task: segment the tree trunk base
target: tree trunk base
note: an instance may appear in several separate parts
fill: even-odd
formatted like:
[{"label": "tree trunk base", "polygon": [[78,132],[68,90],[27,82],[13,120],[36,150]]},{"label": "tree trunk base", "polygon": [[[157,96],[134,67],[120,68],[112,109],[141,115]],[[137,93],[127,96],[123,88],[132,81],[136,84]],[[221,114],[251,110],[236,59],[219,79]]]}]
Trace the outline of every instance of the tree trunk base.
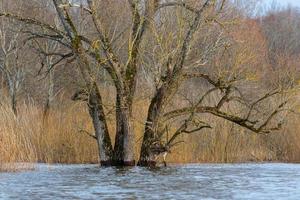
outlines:
[{"label": "tree trunk base", "polygon": [[135,160],[131,161],[113,161],[109,160],[107,161],[100,161],[100,165],[104,167],[105,167],[115,166],[120,167],[135,166],[136,164]]},{"label": "tree trunk base", "polygon": [[100,165],[104,167],[107,167],[112,166],[112,162],[109,160],[105,161],[100,161]]},{"label": "tree trunk base", "polygon": [[131,160],[133,161],[125,161],[123,162],[123,166],[135,166],[136,163],[135,160]]},{"label": "tree trunk base", "polygon": [[148,160],[141,160],[138,162],[138,166],[145,167],[156,167],[157,162],[156,161]]},{"label": "tree trunk base", "polygon": [[[134,166],[136,165],[136,161],[135,160],[131,161],[125,161],[115,160],[113,161],[110,160],[106,161],[100,161],[100,165],[104,167],[109,167],[113,166],[120,167],[127,167]],[[140,161],[137,163],[137,166],[144,167],[155,167],[157,166],[157,162],[156,161],[148,160],[142,160],[144,161]],[[163,164],[166,166],[166,163]]]}]

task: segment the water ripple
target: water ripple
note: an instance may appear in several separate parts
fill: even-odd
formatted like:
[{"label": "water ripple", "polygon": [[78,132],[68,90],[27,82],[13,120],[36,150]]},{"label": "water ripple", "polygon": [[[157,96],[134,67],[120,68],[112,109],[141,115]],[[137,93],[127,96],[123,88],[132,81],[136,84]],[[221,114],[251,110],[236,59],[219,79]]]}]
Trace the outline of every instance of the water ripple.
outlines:
[{"label": "water ripple", "polygon": [[294,164],[218,164],[186,165],[152,169],[133,167],[135,168],[100,168],[95,165],[52,165],[38,164],[35,171],[31,171],[15,173],[0,173],[0,199],[62,199],[66,200],[71,199],[258,199],[300,199],[300,165]]}]

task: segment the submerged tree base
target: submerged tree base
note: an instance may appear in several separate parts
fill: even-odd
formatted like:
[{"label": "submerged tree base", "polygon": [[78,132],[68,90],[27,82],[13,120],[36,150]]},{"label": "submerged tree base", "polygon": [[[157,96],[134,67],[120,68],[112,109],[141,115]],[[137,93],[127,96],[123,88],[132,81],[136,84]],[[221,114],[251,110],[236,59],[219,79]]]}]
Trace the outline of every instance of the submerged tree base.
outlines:
[{"label": "submerged tree base", "polygon": [[115,166],[120,167],[135,166],[136,165],[136,161],[135,160],[131,161],[114,161],[108,160],[110,161],[100,161],[100,165],[104,167],[105,167]]},{"label": "submerged tree base", "polygon": [[145,167],[156,167],[157,163],[158,162],[154,161],[148,160],[150,161],[146,160],[142,160],[138,162],[138,166]]},{"label": "submerged tree base", "polygon": [[100,161],[100,165],[104,167],[110,167],[114,166],[119,167],[129,167],[133,166],[146,167],[155,167],[157,166],[157,162],[155,161],[145,161],[147,160],[139,161],[137,164],[135,160],[131,161],[114,161],[108,160],[110,161]]}]

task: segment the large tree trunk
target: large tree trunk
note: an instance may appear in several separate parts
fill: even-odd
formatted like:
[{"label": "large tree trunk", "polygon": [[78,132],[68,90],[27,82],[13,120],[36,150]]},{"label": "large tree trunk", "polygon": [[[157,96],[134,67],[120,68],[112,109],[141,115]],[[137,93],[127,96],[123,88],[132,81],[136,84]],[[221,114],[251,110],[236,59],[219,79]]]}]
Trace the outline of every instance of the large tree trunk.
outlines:
[{"label": "large tree trunk", "polygon": [[122,115],[123,130],[124,138],[124,165],[127,166],[134,166],[135,164],[135,137],[133,129],[131,109],[127,107],[126,107],[121,110]]},{"label": "large tree trunk", "polygon": [[144,137],[141,149],[140,156],[138,163],[139,166],[156,166],[156,158],[155,154],[151,151],[151,146],[153,142],[153,139],[155,134],[153,130],[151,130],[151,127],[147,126],[146,126],[144,134]]},{"label": "large tree trunk", "polygon": [[155,166],[156,164],[156,155],[154,151],[153,150],[158,143],[157,133],[159,128],[159,120],[163,107],[163,102],[165,95],[165,87],[161,87],[157,92],[155,96],[152,100],[148,110],[148,114],[146,122],[144,135],[138,165],[141,166]]},{"label": "large tree trunk", "polygon": [[115,143],[113,161],[115,165],[124,166],[134,166],[135,164],[135,137],[132,124],[132,119],[131,104],[125,103],[127,102],[125,97],[123,97],[119,94],[117,94],[116,101],[116,132]]},{"label": "large tree trunk", "polygon": [[98,146],[100,162],[102,166],[108,166],[112,164],[112,159],[113,151],[110,138],[106,121],[102,105],[102,99],[95,83],[91,92],[90,91],[89,100],[89,109],[90,115],[92,119]]},{"label": "large tree trunk", "polygon": [[165,107],[167,103],[170,99],[176,92],[180,84],[181,80],[174,79],[173,76],[169,76],[169,80],[162,85],[157,91],[155,95],[152,99],[148,110],[148,114],[146,122],[145,129],[142,146],[141,148],[141,152],[138,164],[140,166],[156,166],[156,156],[162,153],[165,152],[165,147],[161,145],[161,139],[160,133],[162,133],[163,129],[161,122],[161,118],[164,112]]},{"label": "large tree trunk", "polygon": [[121,113],[121,101],[120,96],[118,93],[116,96],[116,130],[115,141],[113,159],[113,164],[119,166],[123,165],[124,155],[124,138],[123,123]]},{"label": "large tree trunk", "polygon": [[94,128],[97,139],[98,149],[100,161],[101,165],[109,165],[110,163],[110,158],[108,152],[106,152],[106,149],[104,143],[104,139],[105,131],[104,124],[103,122],[99,120],[99,112],[97,108],[98,107],[94,107],[90,106],[90,110],[89,110],[91,118],[92,118]]}]

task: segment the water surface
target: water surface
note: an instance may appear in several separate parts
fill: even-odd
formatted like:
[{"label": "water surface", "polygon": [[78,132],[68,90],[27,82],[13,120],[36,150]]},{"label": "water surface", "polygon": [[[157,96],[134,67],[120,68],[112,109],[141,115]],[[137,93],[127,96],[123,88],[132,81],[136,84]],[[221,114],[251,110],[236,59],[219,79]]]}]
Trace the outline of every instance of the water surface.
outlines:
[{"label": "water surface", "polygon": [[0,199],[99,199],[204,199],[300,199],[300,165],[294,164],[207,164],[176,166],[172,166],[165,168],[150,169],[134,167],[135,168],[100,168],[95,165],[47,165],[41,164],[36,166],[36,170],[14,173],[0,173]]}]

